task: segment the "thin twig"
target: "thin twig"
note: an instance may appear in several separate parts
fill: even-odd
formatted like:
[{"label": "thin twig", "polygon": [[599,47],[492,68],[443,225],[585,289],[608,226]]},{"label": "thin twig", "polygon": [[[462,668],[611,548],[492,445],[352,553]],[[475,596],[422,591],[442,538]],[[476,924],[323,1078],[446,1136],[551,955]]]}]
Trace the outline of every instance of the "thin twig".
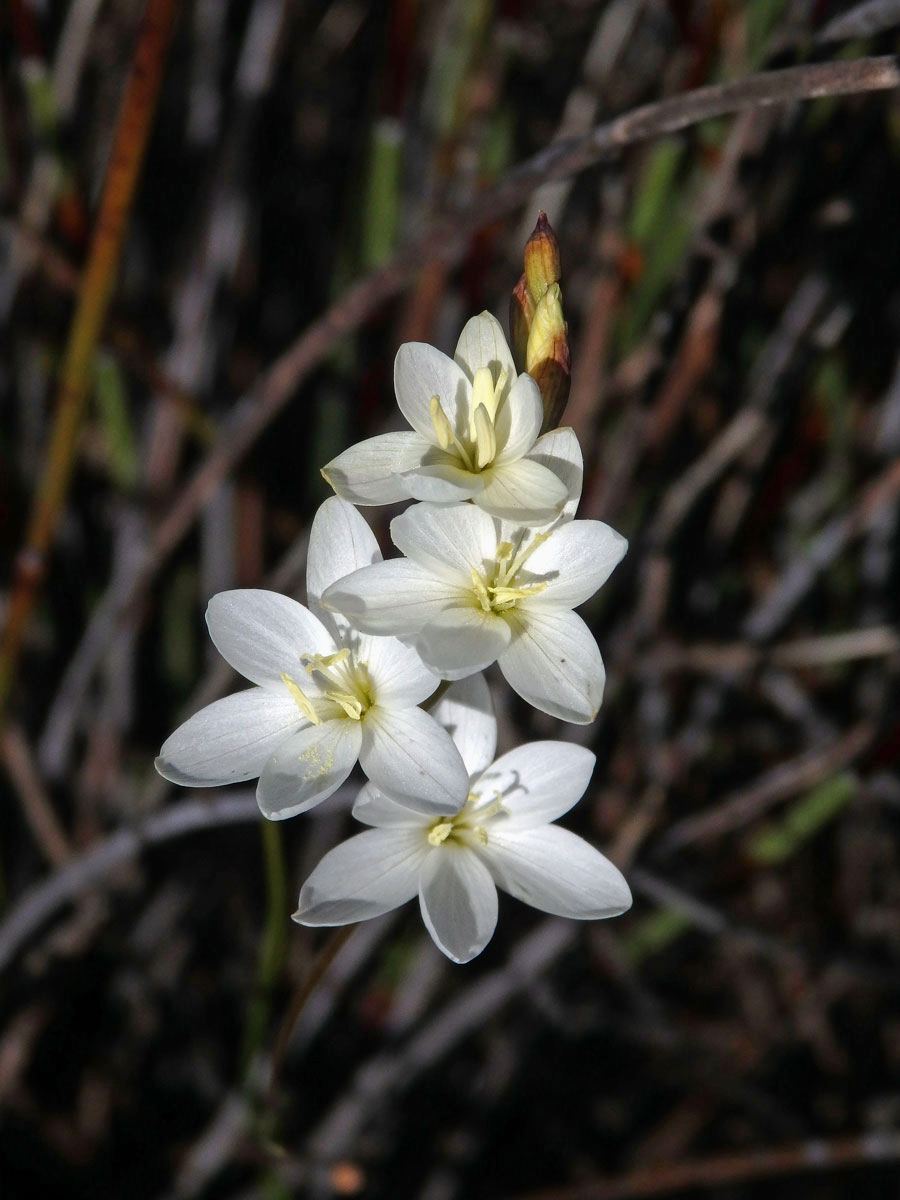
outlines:
[{"label": "thin twig", "polygon": [[95,352],[113,288],[123,240],[152,121],[168,45],[177,9],[177,0],[148,0],[133,62],[117,124],[89,255],[81,284],[60,374],[55,423],[24,546],[18,557],[0,653],[0,725],[11,690],[25,629],[45,573],[47,555],[55,534],[74,465],[84,409],[90,387]]},{"label": "thin twig", "polygon": [[268,1093],[268,1106],[274,1106],[286,1053],[290,1043],[291,1036],[307,1001],[316,989],[335,958],[357,928],[355,923],[334,930],[296,990],[280,1026],[272,1055],[272,1065]]},{"label": "thin twig", "polygon": [[661,851],[670,852],[701,841],[706,841],[742,827],[760,816],[775,804],[813,786],[855,761],[872,743],[875,731],[870,723],[864,722],[855,726],[845,735],[824,748],[805,753],[767,772],[749,787],[740,789],[703,813],[679,821],[668,830],[660,847]]},{"label": "thin twig", "polygon": [[72,856],[71,846],[45,789],[23,730],[17,723],[9,723],[0,733],[0,752],[21,804],[23,813],[41,850],[50,864],[58,866],[70,860]]},{"label": "thin twig", "polygon": [[887,1130],[833,1140],[811,1139],[794,1145],[655,1165],[638,1168],[616,1179],[589,1179],[570,1187],[562,1187],[523,1194],[517,1200],[636,1200],[640,1197],[658,1196],[690,1189],[741,1185],[755,1179],[764,1179],[810,1172],[832,1171],[843,1168],[900,1160],[900,1132]]}]

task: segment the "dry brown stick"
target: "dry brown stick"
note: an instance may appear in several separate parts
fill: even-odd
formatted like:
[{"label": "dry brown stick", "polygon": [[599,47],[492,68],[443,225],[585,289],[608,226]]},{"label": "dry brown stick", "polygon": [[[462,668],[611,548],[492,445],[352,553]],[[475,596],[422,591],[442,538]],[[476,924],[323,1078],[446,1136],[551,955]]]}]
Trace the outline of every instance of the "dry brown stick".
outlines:
[{"label": "dry brown stick", "polygon": [[743,633],[753,641],[764,640],[777,631],[808,592],[821,572],[837,558],[854,538],[866,530],[872,521],[900,498],[900,457],[893,460],[865,489],[851,508],[827,524],[815,538],[801,557],[792,561],[770,590],[757,604],[744,622]]},{"label": "dry brown stick", "polygon": [[23,730],[17,723],[9,723],[0,734],[0,752],[16,792],[20,800],[23,813],[37,843],[50,864],[60,866],[72,857],[72,848],[55,812],[51,801],[45,790]]},{"label": "dry brown stick", "polygon": [[741,827],[758,817],[773,805],[815,785],[854,761],[870,746],[876,732],[870,722],[862,722],[854,727],[845,735],[824,749],[805,753],[767,772],[749,787],[741,789],[726,798],[710,810],[678,822],[669,829],[662,841],[660,849],[669,852],[697,842],[711,839]]},{"label": "dry brown stick", "polygon": [[119,115],[91,245],[61,368],[53,433],[24,545],[17,559],[9,607],[0,648],[0,724],[11,690],[25,629],[45,573],[47,555],[54,538],[73,469],[84,408],[89,391],[96,347],[107,313],[127,223],[148,139],[178,0],[147,0],[135,55]]},{"label": "dry brown stick", "polygon": [[796,638],[767,648],[740,642],[721,643],[699,642],[680,644],[673,641],[657,642],[638,663],[639,669],[662,673],[686,670],[704,674],[728,674],[751,671],[764,663],[783,668],[804,668],[827,667],[862,659],[886,657],[900,652],[900,632],[892,626],[883,625],[817,637]]},{"label": "dry brown stick", "polygon": [[681,1190],[740,1184],[752,1180],[810,1172],[818,1172],[900,1160],[900,1132],[888,1129],[858,1136],[828,1140],[813,1139],[797,1144],[770,1149],[762,1149],[638,1168],[616,1179],[593,1179],[571,1186],[524,1194],[517,1200],[636,1200],[640,1197],[660,1196]]},{"label": "dry brown stick", "polygon": [[266,1103],[271,1107],[275,1105],[283,1065],[293,1032],[306,1004],[340,951],[358,927],[356,923],[331,930],[329,937],[297,988],[279,1027],[272,1055],[272,1063]]}]

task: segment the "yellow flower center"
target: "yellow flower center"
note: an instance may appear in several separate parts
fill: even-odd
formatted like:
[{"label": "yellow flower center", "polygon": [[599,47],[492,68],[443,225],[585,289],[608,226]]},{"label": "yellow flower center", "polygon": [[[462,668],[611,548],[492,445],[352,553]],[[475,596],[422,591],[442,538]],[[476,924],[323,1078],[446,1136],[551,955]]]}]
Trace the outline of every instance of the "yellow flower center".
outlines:
[{"label": "yellow flower center", "polygon": [[[374,703],[374,693],[366,664],[357,662],[352,658],[350,649],[346,648],[329,655],[304,655],[303,660],[307,674],[319,676],[324,682],[323,698],[338,705],[349,719],[360,721]],[[282,672],[281,677],[304,716],[313,724],[318,725],[322,720],[312,700],[287,672]]]},{"label": "yellow flower center", "polygon": [[498,544],[496,561],[492,573],[483,575],[473,567],[471,573],[473,592],[478,604],[484,612],[499,614],[510,611],[521,599],[538,594],[546,588],[547,581],[518,581],[516,576],[533,552],[549,538],[551,531],[547,531],[535,535],[530,544],[523,548],[521,542],[517,551],[509,541]]},{"label": "yellow flower center", "polygon": [[447,842],[471,845],[473,841],[482,846],[488,845],[488,834],[482,822],[486,822],[498,814],[507,812],[497,792],[485,803],[476,793],[470,793],[464,805],[455,816],[439,818],[430,825],[427,837],[428,843],[435,848]]},{"label": "yellow flower center", "polygon": [[469,399],[466,429],[458,435],[437,394],[430,399],[430,414],[438,443],[444,451],[454,450],[466,471],[478,473],[491,464],[497,454],[496,419],[502,394],[509,374],[502,369],[495,384],[490,367],[481,367],[475,373]]}]

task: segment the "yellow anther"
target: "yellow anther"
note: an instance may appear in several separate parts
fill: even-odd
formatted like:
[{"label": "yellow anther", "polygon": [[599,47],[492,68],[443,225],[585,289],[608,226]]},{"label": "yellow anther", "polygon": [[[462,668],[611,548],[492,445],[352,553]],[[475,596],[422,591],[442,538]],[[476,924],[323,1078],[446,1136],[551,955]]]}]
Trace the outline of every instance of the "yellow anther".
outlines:
[{"label": "yellow anther", "polygon": [[541,593],[547,586],[546,580],[517,588],[502,586],[491,587],[489,590],[491,599],[495,607],[512,605],[518,600]]},{"label": "yellow anther", "polygon": [[447,839],[454,829],[454,824],[452,820],[442,822],[432,827],[427,836],[427,840],[431,846],[436,847],[440,845]]},{"label": "yellow anther", "polygon": [[317,725],[321,724],[321,719],[316,712],[310,700],[290,676],[285,672],[281,672],[281,678],[302,713],[312,724]]},{"label": "yellow anther", "polygon": [[496,437],[493,422],[484,405],[479,403],[475,409],[473,419],[476,462],[478,469],[482,469],[493,461],[496,454]]},{"label": "yellow anther", "polygon": [[350,656],[350,651],[347,647],[328,655],[317,654],[303,656],[306,669],[309,674],[316,672],[324,673],[330,668],[346,661]]},{"label": "yellow anther", "polygon": [[487,585],[475,568],[471,568],[471,578],[475,595],[483,611],[487,613],[492,612],[491,601]]},{"label": "yellow anther", "polygon": [[480,826],[476,826],[473,831],[481,844],[485,847],[488,843],[488,835],[486,830]]},{"label": "yellow anther", "polygon": [[496,397],[495,388],[491,371],[489,367],[481,367],[476,370],[473,381],[471,402],[473,417],[479,406],[483,406],[492,423],[496,413]]},{"label": "yellow anther", "polygon": [[[503,582],[508,582],[522,567],[527,560],[552,534],[552,529],[536,534],[531,542],[525,549],[520,551],[505,570]],[[498,551],[509,546],[509,552],[512,553],[512,547],[507,543],[503,543]]]},{"label": "yellow anther", "polygon": [[439,397],[435,395],[430,398],[430,416],[440,448],[446,451],[454,440],[453,430],[447,417],[440,403]]},{"label": "yellow anther", "polygon": [[357,721],[361,719],[363,711],[363,704],[359,699],[349,694],[335,691],[328,691],[326,694],[327,698],[338,704],[349,718]]}]

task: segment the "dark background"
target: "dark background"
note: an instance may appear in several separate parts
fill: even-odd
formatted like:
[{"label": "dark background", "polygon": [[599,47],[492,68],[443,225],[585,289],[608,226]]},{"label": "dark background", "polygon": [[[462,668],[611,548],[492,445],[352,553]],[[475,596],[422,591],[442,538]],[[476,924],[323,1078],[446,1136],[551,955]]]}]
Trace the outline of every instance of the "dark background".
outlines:
[{"label": "dark background", "polygon": [[[628,149],[611,163],[521,198],[520,210],[468,239],[457,265],[428,264],[326,350],[114,627],[103,611],[134,584],[141,554],[259,375],[359,277],[533,152],[630,107],[764,69],[899,50],[900,5],[761,0],[757,3],[421,0],[301,2],[182,3],[59,533],[22,659],[3,737],[0,785],[0,1195],[3,1199],[254,1200],[347,1195],[446,1199],[658,1197],[895,1197],[900,1189],[900,946],[897,512],[900,493],[900,104],[892,92],[752,110]],[[398,344],[424,338],[451,352],[465,319],[486,306],[504,321],[525,238],[542,206],[559,234],[574,372],[569,413],[587,460],[581,516],[606,520],[631,539],[628,557],[585,610],[607,662],[607,699],[593,727],[565,728],[495,687],[503,750],[533,736],[577,737],[598,754],[592,785],[566,824],[604,848],[628,874],[635,908],[614,923],[557,923],[503,897],[497,934],[479,960],[457,968],[435,951],[413,906],[355,931],[299,1020],[273,1098],[265,1098],[277,1031],[325,935],[288,921],[299,885],[323,852],[351,829],[348,789],[311,816],[263,829],[247,786],[217,796],[176,793],[151,768],[161,740],[189,713],[235,684],[206,639],[202,611],[214,591],[266,583],[302,596],[304,534],[326,491],[317,468],[347,444],[397,421],[390,376]],[[4,263],[0,277],[0,604],[8,593],[52,426],[55,381],[142,8],[132,1],[35,5],[14,0],[0,14],[0,194]],[[83,52],[60,55],[64,21],[81,11],[91,22]],[[389,512],[368,510],[385,550]],[[849,31],[830,23],[852,9],[859,19]]]}]

